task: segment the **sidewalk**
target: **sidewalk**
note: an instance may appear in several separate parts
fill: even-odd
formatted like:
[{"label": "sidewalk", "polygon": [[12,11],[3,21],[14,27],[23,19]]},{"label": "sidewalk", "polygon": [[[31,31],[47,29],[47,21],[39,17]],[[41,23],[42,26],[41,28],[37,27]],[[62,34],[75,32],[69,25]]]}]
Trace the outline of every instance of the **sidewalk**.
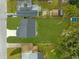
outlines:
[{"label": "sidewalk", "polygon": [[20,48],[21,46],[21,44],[19,43],[7,43],[7,48]]}]

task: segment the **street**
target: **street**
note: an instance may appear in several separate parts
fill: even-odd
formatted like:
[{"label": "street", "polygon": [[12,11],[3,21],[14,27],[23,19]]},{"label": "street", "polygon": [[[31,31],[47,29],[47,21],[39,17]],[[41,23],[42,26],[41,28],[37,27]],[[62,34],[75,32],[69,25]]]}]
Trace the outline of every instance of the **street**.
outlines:
[{"label": "street", "polygon": [[0,59],[7,59],[7,50],[6,45],[7,41],[6,36],[6,23],[7,15],[6,17],[7,6],[6,8],[7,4],[6,6],[7,0],[0,0]]}]

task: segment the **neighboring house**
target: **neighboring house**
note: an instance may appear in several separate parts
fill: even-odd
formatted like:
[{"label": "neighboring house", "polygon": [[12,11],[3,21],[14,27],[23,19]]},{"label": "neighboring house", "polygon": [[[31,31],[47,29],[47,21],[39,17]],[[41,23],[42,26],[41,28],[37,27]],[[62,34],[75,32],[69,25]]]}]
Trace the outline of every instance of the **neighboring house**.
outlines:
[{"label": "neighboring house", "polygon": [[[39,51],[38,46],[31,43],[20,43],[22,44],[18,43],[11,43],[7,45],[7,48],[14,48],[12,49],[20,48],[21,49],[19,53],[20,53],[20,54],[19,58],[22,59],[43,59],[43,54],[40,52]],[[10,57],[11,55],[12,54],[16,51],[14,51],[10,53]],[[16,54],[16,53],[15,52],[15,54]]]},{"label": "neighboring house", "polygon": [[38,52],[38,46],[34,46],[33,44],[29,43],[27,44],[23,44],[21,50],[22,48],[22,59],[43,59],[43,57],[42,53]]},{"label": "neighboring house", "polygon": [[38,46],[34,46],[33,44],[29,43],[27,44],[23,44],[21,50],[22,48],[22,59],[43,59],[43,57],[42,53],[38,52]]},{"label": "neighboring house", "polygon": [[34,53],[30,52],[28,53],[23,53],[22,55],[22,59],[43,59],[42,56],[43,55],[39,52]]}]

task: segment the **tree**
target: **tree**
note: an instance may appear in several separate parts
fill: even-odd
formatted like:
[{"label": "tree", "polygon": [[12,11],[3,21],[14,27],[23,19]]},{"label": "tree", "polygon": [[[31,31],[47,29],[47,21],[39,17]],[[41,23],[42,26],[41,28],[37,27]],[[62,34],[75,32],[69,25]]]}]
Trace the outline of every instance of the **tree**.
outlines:
[{"label": "tree", "polygon": [[79,7],[79,0],[78,0],[77,4],[76,5],[78,9]]},{"label": "tree", "polygon": [[79,0],[69,0],[69,4],[74,5],[78,6],[76,7],[79,8]]},{"label": "tree", "polygon": [[69,3],[73,5],[77,4],[77,1],[79,0],[69,0]]},{"label": "tree", "polygon": [[67,17],[78,16],[78,10],[76,6],[74,5],[66,5],[68,6],[64,7],[64,17]]},{"label": "tree", "polygon": [[56,49],[57,52],[58,50],[57,54],[58,53],[60,52],[62,56],[63,54],[63,58],[61,59],[72,59],[72,56],[76,57],[74,56],[79,56],[79,52],[78,54],[79,48],[79,31],[74,29],[75,28],[70,29],[63,31],[62,35],[63,39]]}]

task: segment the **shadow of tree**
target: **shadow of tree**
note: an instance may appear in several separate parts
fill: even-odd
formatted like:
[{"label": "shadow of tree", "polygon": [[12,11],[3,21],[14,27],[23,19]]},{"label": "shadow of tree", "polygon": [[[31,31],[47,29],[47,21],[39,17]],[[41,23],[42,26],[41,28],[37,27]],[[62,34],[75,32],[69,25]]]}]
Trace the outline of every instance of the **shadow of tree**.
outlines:
[{"label": "shadow of tree", "polygon": [[17,48],[13,50],[10,54],[10,56],[11,56],[21,53],[21,48]]}]

